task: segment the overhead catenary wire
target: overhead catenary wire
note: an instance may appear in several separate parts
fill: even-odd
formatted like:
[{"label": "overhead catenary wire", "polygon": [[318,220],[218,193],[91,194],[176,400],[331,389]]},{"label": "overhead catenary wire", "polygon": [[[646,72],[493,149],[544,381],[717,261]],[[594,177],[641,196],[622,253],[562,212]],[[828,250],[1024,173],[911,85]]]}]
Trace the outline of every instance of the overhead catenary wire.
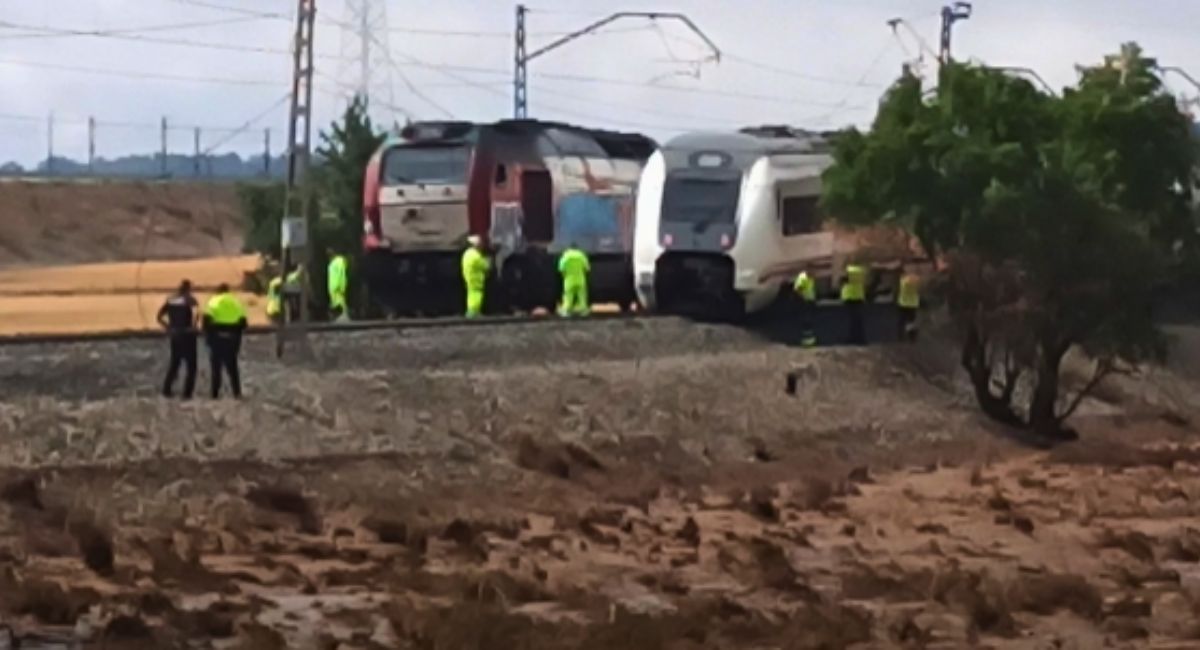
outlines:
[{"label": "overhead catenary wire", "polygon": [[[269,107],[253,116],[234,129],[231,133],[203,150],[201,156],[206,159],[209,184],[208,188],[211,213],[215,214],[215,199],[212,194],[212,162],[210,156],[214,151],[267,117],[286,103],[291,96],[289,91],[272,103]],[[149,328],[149,322],[145,312],[142,280],[144,267],[149,258],[149,244],[155,228],[154,211],[150,211],[143,233],[143,237],[140,257],[135,270],[135,291],[137,298],[139,316],[143,328]],[[223,231],[218,229],[217,240],[228,263],[229,259]]]},{"label": "overhead catenary wire", "polygon": [[[78,33],[50,28],[38,28],[48,32],[61,33],[65,36],[85,37],[149,43],[172,46],[246,53],[258,53],[282,56],[291,56],[290,52],[283,48],[275,48],[229,43],[222,43],[170,37],[123,33],[102,33],[98,32]],[[341,59],[339,55],[318,55],[319,58],[328,58]]]},{"label": "overhead catenary wire", "polygon": [[[396,63],[393,57],[392,51],[382,43],[372,33],[371,38],[375,45],[383,50],[386,63],[392,68],[412,94],[449,118],[453,119],[454,115],[450,110],[420,90],[416,86]],[[411,113],[402,110],[401,112],[411,117]]]},{"label": "overhead catenary wire", "polygon": [[[137,122],[124,120],[114,120],[98,118],[92,116],[72,115],[54,111],[55,123],[59,125],[86,125],[90,122],[97,127],[152,130],[161,131],[163,127],[162,123],[158,121]],[[180,132],[190,132],[198,129],[210,133],[230,133],[235,135],[244,131],[243,126],[218,126],[202,124],[170,122],[167,127],[167,131]],[[43,123],[46,121],[46,115],[0,113],[0,120]]]},{"label": "overhead catenary wire", "polygon": [[175,31],[248,22],[258,18],[252,17],[238,17],[199,21],[123,28],[99,29],[55,28],[46,26],[30,25],[0,20],[0,28],[25,30],[29,33],[3,34],[3,40],[34,39],[51,38],[61,36],[113,36],[138,34],[152,32]]},{"label": "overhead catenary wire", "polygon": [[[339,79],[332,75],[317,70],[315,73],[317,77],[324,79],[335,85],[336,90],[317,86],[317,90],[335,98],[343,98],[348,91],[355,91],[356,87]],[[417,114],[406,107],[384,100],[377,98],[371,98],[371,102],[389,110],[400,113],[410,119],[416,118]]]},{"label": "overhead catenary wire", "polygon": [[205,0],[168,0],[175,3],[201,8],[223,11],[236,14],[261,18],[286,20],[290,21],[294,19],[292,13],[264,11],[253,9],[209,2]]},{"label": "overhead catenary wire", "polygon": [[[872,59],[859,77],[860,80],[868,78],[878,67],[881,62],[891,49],[897,45],[895,40],[887,38],[883,46]],[[852,92],[847,92],[835,105],[833,110],[829,112],[810,117],[808,119],[819,123],[826,122],[836,114],[838,110],[859,110],[852,108],[848,105]]]},{"label": "overhead catenary wire", "polygon": [[[444,29],[429,27],[388,27],[389,32],[418,36],[447,37],[490,38],[509,40],[513,37],[512,32],[507,30],[486,30]],[[179,4],[234,13],[245,16],[291,21],[293,16],[279,12],[265,11],[209,2],[202,0],[168,0]],[[528,33],[532,37],[557,37],[570,33],[566,31],[538,31]],[[627,33],[641,30],[644,28],[621,28],[606,31],[610,34]],[[322,17],[321,22],[336,26],[343,26],[340,22]]]},{"label": "overhead catenary wire", "polygon": [[24,60],[0,59],[0,65],[16,66],[104,76],[123,77],[150,80],[221,84],[228,85],[277,87],[281,85],[278,80],[264,80],[197,76],[114,69]]},{"label": "overhead catenary wire", "polygon": [[[815,101],[799,97],[793,97],[755,93],[733,90],[698,88],[669,85],[577,74],[540,72],[530,75],[536,79],[580,83],[587,83],[642,88],[657,91],[687,94],[716,96],[755,101],[793,105],[809,105],[828,108],[835,106],[830,102]],[[451,64],[431,63],[401,52],[408,64],[442,73],[460,73],[510,76],[512,71],[496,68]],[[468,81],[463,82],[468,85],[473,85]],[[456,79],[463,80],[459,75]]]},{"label": "overhead catenary wire", "polygon": [[[821,106],[831,108],[837,106],[793,97],[786,97],[721,89],[693,88],[664,84],[605,78],[586,75],[542,72],[533,74],[534,78],[577,83],[591,83],[649,88],[655,91],[717,96],[754,101]],[[122,77],[239,85],[276,85],[274,81],[192,76],[136,71],[104,69],[73,65],[33,61],[0,60],[0,64],[15,65],[55,70]],[[124,30],[59,30],[44,28],[51,31],[62,32],[72,35],[140,41],[179,46],[290,56],[290,51],[279,48],[154,37],[128,33]],[[506,69],[431,63],[423,61],[415,61],[410,64],[437,71],[457,71],[508,76],[511,72]],[[422,91],[401,72],[400,76],[412,93],[445,115],[453,113]],[[283,14],[274,14],[232,7],[219,6],[222,8],[254,13],[254,17],[287,17]],[[735,59],[763,67],[772,68],[734,54]],[[209,3],[200,4],[186,0],[176,0],[185,4],[218,7]],[[794,73],[796,77],[828,81],[802,73]],[[325,19],[321,22],[342,27],[342,22]],[[343,58],[336,55],[318,55],[323,60]],[[390,65],[399,70],[392,60]],[[467,87],[473,83],[463,82]]]},{"label": "overhead catenary wire", "polygon": [[[662,130],[672,132],[681,132],[677,125],[654,123],[617,119],[606,116],[597,115],[570,108],[546,103],[541,103],[548,109],[556,113],[614,125],[632,128]],[[433,69],[460,82],[493,95],[507,98],[508,96],[506,92],[479,82],[465,78],[448,69],[439,69],[436,65]],[[400,52],[400,56],[413,65],[420,65],[425,63],[411,55]]]},{"label": "overhead catenary wire", "polygon": [[[585,102],[591,105],[604,106],[672,119],[687,120],[693,120],[697,122],[704,122],[714,125],[727,127],[731,124],[730,120],[692,113],[683,113],[645,108],[608,100],[581,97],[577,94],[548,88],[541,88],[538,93],[573,101]],[[709,126],[696,128],[713,128]]]}]

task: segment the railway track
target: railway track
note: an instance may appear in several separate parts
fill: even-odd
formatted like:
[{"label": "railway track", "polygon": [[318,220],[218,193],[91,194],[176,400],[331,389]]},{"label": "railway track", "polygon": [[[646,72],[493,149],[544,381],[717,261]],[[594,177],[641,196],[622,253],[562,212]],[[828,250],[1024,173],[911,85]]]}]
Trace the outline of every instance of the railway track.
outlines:
[{"label": "railway track", "polygon": [[[308,328],[309,333],[332,334],[378,330],[404,330],[449,327],[475,327],[533,325],[561,323],[563,319],[553,316],[489,316],[480,318],[451,317],[353,321],[345,323],[309,323]],[[138,330],[77,333],[21,334],[0,336],[0,347],[42,344],[62,344],[116,341],[158,340],[165,335],[159,330]],[[581,321],[642,320],[665,317],[661,314],[643,313],[595,313]],[[278,330],[276,326],[250,326],[246,332],[247,336],[274,336]]]}]

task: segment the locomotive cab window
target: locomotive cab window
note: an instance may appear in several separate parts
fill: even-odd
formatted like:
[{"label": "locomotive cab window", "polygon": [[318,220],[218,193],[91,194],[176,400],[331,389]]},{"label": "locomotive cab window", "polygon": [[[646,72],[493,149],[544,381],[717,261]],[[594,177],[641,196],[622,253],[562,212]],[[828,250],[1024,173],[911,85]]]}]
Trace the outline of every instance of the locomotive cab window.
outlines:
[{"label": "locomotive cab window", "polygon": [[787,236],[797,236],[820,232],[823,220],[819,207],[819,196],[785,196],[780,199],[780,210],[782,226],[782,235]]},{"label": "locomotive cab window", "polygon": [[497,186],[504,186],[507,182],[507,167],[503,164],[497,164],[495,171],[494,184]]}]

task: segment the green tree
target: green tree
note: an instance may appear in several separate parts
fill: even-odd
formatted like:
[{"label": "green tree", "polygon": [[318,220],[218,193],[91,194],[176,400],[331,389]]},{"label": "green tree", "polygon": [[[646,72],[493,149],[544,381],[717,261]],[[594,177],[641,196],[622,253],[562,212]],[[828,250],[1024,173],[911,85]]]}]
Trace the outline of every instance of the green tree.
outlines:
[{"label": "green tree", "polygon": [[[361,308],[361,291],[355,290],[361,279],[356,269],[361,268],[362,196],[365,171],[370,158],[383,142],[384,135],[376,131],[368,114],[366,102],[357,97],[347,108],[342,117],[320,133],[320,142],[304,191],[314,192],[309,214],[312,257],[307,270],[312,292],[312,304],[318,313],[325,311],[327,300],[326,287],[327,248],[346,256],[351,260],[349,297],[352,311]],[[284,184],[245,184],[238,187],[245,237],[244,251],[259,253],[272,264],[278,261],[280,253],[280,226],[284,208]]]},{"label": "green tree", "polygon": [[256,253],[270,259],[276,259],[280,252],[280,223],[284,208],[285,186],[281,183],[246,183],[237,185],[236,192],[242,216],[244,237],[243,252]]},{"label": "green tree", "polygon": [[352,312],[363,309],[361,285],[361,241],[363,229],[362,200],[367,163],[385,140],[385,135],[376,129],[369,115],[366,100],[356,97],[347,108],[340,120],[332,124],[320,134],[321,144],[316,152],[320,163],[314,174],[315,185],[320,199],[320,217],[314,230],[314,253],[309,277],[313,279],[314,294],[320,297],[319,304],[324,306],[327,300],[324,290],[328,259],[327,248],[347,256],[351,266],[349,298]]},{"label": "green tree", "polygon": [[[1195,249],[1191,181],[1197,160],[1188,122],[1137,47],[1129,44],[1058,97],[1042,93],[1026,81],[980,66],[949,64],[941,70],[937,91],[927,92],[916,77],[903,76],[885,96],[870,132],[848,131],[835,145],[835,165],[825,174],[825,205],[842,220],[855,226],[885,221],[908,227],[930,254],[948,262],[947,303],[962,334],[961,359],[983,412],[1003,422],[1055,437],[1068,434],[1063,422],[1103,377],[1124,365],[1161,356],[1165,347],[1151,315],[1155,291],[1169,283]],[[1073,396],[1064,395],[1060,383],[1061,360],[1074,347],[1086,352],[1095,363],[1093,377]]]}]

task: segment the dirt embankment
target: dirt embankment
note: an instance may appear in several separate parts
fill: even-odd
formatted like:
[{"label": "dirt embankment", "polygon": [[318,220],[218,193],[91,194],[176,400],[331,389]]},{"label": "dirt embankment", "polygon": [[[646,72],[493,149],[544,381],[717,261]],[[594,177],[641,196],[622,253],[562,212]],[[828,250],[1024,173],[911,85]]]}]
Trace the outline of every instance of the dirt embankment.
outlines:
[{"label": "dirt embankment", "polygon": [[179,259],[238,255],[242,250],[242,226],[233,184],[165,183],[135,181],[93,182],[52,182],[6,181],[0,184],[0,267],[65,265],[148,259]]},{"label": "dirt embankment", "polygon": [[[664,320],[317,337],[318,362],[277,364],[266,339],[250,341],[246,369],[252,392],[246,403],[167,403],[151,398],[156,347],[74,346],[5,348],[0,374],[0,457],[10,459],[0,489],[0,582],[0,609],[24,630],[106,639],[111,647],[283,647],[444,649],[963,648],[1193,648],[1200,644],[1200,451],[1194,426],[1176,414],[1165,421],[1134,392],[1113,388],[1081,424],[1085,443],[1048,452],[1026,449],[980,420],[946,359],[914,359],[909,351],[877,349],[801,351],[771,344],[743,331]],[[795,398],[782,391],[788,369],[801,378]]]}]

